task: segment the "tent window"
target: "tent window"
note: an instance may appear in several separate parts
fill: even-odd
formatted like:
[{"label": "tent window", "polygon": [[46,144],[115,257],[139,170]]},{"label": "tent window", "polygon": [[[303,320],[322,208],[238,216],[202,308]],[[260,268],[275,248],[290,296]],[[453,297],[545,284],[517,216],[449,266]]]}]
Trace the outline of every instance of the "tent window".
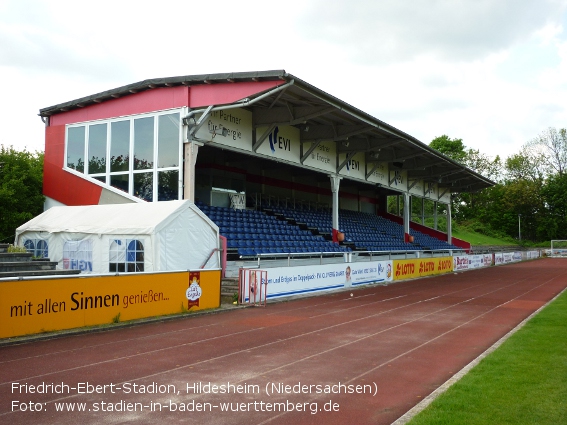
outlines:
[{"label": "tent window", "polygon": [[92,253],[92,244],[90,240],[79,240],[77,241],[65,241],[63,249],[63,268],[66,269],[80,270],[83,272],[93,272]]},{"label": "tent window", "polygon": [[109,272],[140,272],[144,271],[144,247],[142,242],[138,240],[122,239],[114,239],[110,241],[109,256]]},{"label": "tent window", "polygon": [[37,239],[26,239],[24,242],[24,247],[26,248],[27,252],[32,254],[36,258],[48,258],[48,245],[45,240]]}]

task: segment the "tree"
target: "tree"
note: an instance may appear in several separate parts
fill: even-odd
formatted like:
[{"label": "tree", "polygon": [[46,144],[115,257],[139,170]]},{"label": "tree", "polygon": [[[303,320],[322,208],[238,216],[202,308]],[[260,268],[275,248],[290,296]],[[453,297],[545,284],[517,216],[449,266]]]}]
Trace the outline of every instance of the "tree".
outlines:
[{"label": "tree", "polygon": [[542,195],[548,210],[549,222],[544,225],[540,232],[545,234],[545,239],[567,239],[567,174],[561,175],[557,175],[549,177],[542,189]]},{"label": "tree", "polygon": [[511,180],[524,179],[535,181],[543,181],[546,173],[545,171],[544,158],[542,153],[532,152],[528,146],[524,146],[519,154],[514,154],[508,157],[505,164],[507,179]]},{"label": "tree", "polygon": [[13,242],[16,228],[37,215],[43,212],[44,197],[42,193],[43,165],[43,153],[31,153],[27,151],[17,151],[12,147],[5,147],[0,144],[0,242]]},{"label": "tree", "polygon": [[446,135],[442,135],[433,139],[429,146],[434,149],[444,154],[454,160],[459,162],[464,163],[466,156],[465,146],[464,145],[462,139],[451,139]]},{"label": "tree", "polygon": [[487,155],[480,152],[479,150],[470,149],[465,153],[465,157],[463,162],[467,167],[489,179],[493,180],[497,180],[500,178],[502,171],[502,164],[499,156],[497,155],[493,160]]},{"label": "tree", "polygon": [[531,152],[534,157],[540,157],[546,169],[547,175],[558,174],[561,176],[567,171],[567,129],[562,129],[558,130],[550,127],[536,138],[531,141],[527,144],[527,149]]}]

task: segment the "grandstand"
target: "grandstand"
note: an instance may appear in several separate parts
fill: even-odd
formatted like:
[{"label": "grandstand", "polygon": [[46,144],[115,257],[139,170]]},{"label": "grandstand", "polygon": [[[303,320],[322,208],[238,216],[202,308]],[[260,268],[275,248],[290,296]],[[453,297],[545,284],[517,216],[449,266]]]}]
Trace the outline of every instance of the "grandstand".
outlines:
[{"label": "grandstand", "polygon": [[[236,260],[285,254],[342,257],[349,263],[351,253],[391,252],[399,257],[408,252],[416,257],[425,251],[447,251],[470,248],[470,244],[451,237],[451,194],[477,191],[492,186],[493,182],[437,151],[403,131],[360,110],[283,70],[262,71],[169,77],[141,81],[41,109],[39,113],[46,125],[44,180],[45,207],[181,200],[193,201],[220,229],[220,234],[226,238],[228,259]],[[446,210],[446,232],[424,227],[424,203],[431,203],[431,211]],[[403,208],[396,216],[388,214],[388,201],[391,196],[403,201]],[[411,222],[411,205],[414,199],[422,205],[421,224]],[[232,205],[232,195],[240,198],[238,205]]]},{"label": "grandstand", "polygon": [[227,207],[210,206],[198,201],[197,205],[219,228],[221,235],[227,238],[227,252],[229,260],[272,254],[315,253],[340,253],[356,251],[382,252],[387,251],[458,250],[461,248],[416,230],[412,231],[414,242],[405,242],[403,226],[387,218],[367,213],[345,210],[340,210],[340,231],[345,234],[344,240],[339,243],[331,242],[332,215],[329,210],[312,209],[306,210],[275,206],[264,206],[259,209],[235,209]]}]

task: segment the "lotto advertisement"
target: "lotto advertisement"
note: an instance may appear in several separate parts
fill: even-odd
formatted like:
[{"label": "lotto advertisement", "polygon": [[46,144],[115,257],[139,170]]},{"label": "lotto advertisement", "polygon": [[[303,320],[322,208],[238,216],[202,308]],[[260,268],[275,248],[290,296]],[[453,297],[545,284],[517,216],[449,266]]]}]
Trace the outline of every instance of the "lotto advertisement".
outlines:
[{"label": "lotto advertisement", "polygon": [[427,276],[441,274],[451,272],[453,269],[453,262],[452,257],[440,257],[436,258],[430,258],[406,260],[394,260],[394,280],[400,280]]}]

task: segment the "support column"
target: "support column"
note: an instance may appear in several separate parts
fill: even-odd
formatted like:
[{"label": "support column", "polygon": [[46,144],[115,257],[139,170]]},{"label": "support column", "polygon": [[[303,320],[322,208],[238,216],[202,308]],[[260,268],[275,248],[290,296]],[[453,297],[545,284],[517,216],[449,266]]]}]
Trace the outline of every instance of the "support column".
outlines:
[{"label": "support column", "polygon": [[331,182],[332,198],[332,241],[336,243],[338,242],[339,222],[339,189],[341,177],[337,175],[330,175]]},{"label": "support column", "polygon": [[183,199],[188,200],[195,203],[195,168],[199,146],[202,146],[202,144],[194,141],[189,142],[184,144],[184,158],[183,195]]},{"label": "support column", "polygon": [[450,244],[452,244],[452,227],[451,208],[451,204],[447,204],[447,242]]},{"label": "support column", "polygon": [[403,223],[404,229],[404,240],[405,242],[409,242],[410,225],[410,211],[411,213],[410,207],[411,209],[410,202],[410,195],[408,192],[404,192],[403,197],[404,195],[404,206],[403,215],[404,225]]}]

